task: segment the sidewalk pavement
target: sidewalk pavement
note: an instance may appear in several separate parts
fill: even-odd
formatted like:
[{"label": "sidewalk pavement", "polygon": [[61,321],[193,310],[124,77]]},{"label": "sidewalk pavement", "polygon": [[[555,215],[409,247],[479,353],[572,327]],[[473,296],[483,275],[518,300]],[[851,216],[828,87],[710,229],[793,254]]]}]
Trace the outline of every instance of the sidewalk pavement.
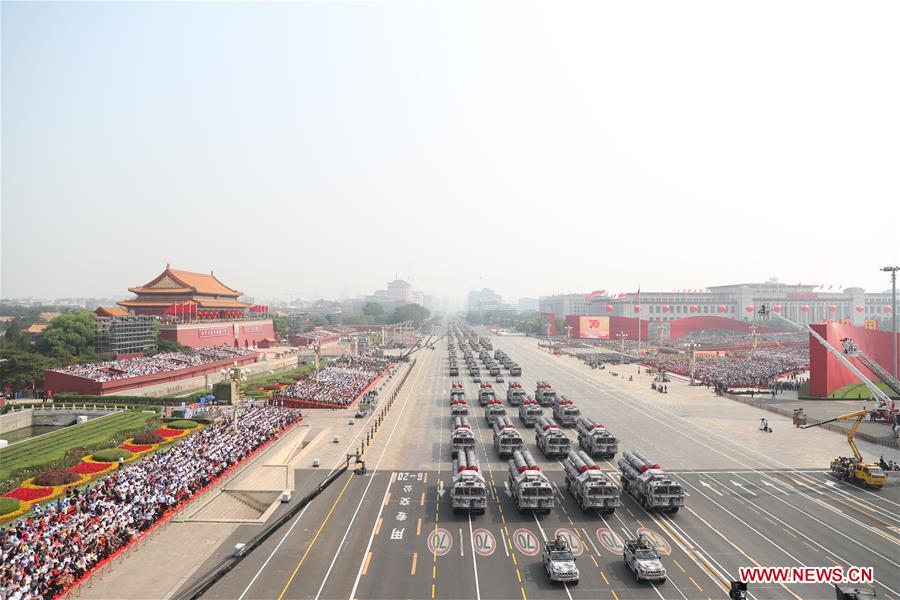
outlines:
[{"label": "sidewalk pavement", "polygon": [[[774,399],[770,396],[757,396],[753,398],[726,394],[728,398],[786,416],[792,417],[794,409],[803,408],[807,414],[808,422],[823,421],[863,409],[872,409],[875,405],[874,401],[856,400],[805,400],[777,395]],[[882,422],[874,422],[865,417],[858,429],[857,436],[863,440],[893,448],[900,448],[897,438],[889,424]],[[840,432],[847,433],[852,425],[853,420],[830,423],[827,428]]]}]

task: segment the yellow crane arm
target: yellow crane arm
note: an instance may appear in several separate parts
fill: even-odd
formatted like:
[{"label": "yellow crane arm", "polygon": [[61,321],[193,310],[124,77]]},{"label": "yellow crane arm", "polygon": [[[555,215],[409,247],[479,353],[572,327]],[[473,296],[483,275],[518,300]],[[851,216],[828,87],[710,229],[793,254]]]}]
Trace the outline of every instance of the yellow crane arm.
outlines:
[{"label": "yellow crane arm", "polygon": [[854,456],[859,463],[863,463],[863,458],[854,441],[854,437],[866,413],[865,411],[861,411],[863,414],[858,415],[855,421],[850,428],[847,435],[848,442],[850,446]]},{"label": "yellow crane arm", "polygon": [[869,414],[869,410],[860,410],[820,422],[802,426],[801,429],[804,429],[818,426],[837,421],[844,420],[856,419],[847,434],[848,442],[855,458],[859,463],[863,463],[863,458],[859,450],[854,441],[855,435],[864,417]]}]

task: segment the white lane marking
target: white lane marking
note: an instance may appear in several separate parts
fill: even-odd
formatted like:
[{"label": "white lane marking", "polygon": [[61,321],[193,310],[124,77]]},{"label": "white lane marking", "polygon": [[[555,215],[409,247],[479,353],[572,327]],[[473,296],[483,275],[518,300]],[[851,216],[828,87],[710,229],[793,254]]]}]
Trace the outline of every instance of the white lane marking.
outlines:
[{"label": "white lane marking", "polygon": [[249,590],[266,567],[272,558],[292,531],[311,504],[311,502],[305,506],[293,521],[290,527],[251,579],[237,600],[243,600]]},{"label": "white lane marking", "polygon": [[[726,508],[724,506],[705,494],[698,487],[690,486],[695,489],[708,500],[734,519],[739,522],[786,555],[795,561],[802,567],[808,566],[797,557],[792,554],[778,544],[770,537],[761,532],[759,529],[751,525]],[[798,600],[802,599],[794,593],[783,584],[778,584]],[[684,484],[691,485],[682,478]]]},{"label": "white lane marking", "polygon": [[480,600],[480,589],[477,566],[476,558],[476,554],[477,554],[474,550],[474,544],[472,524],[471,517],[471,513],[469,513],[468,518],[470,538],[470,542],[473,550],[472,555],[473,567],[475,579],[476,596],[476,600]]},{"label": "white lane marking", "polygon": [[[886,556],[874,550],[869,544],[865,544],[848,535],[844,532],[831,526],[827,522],[812,515],[793,504],[777,496],[771,496],[780,502],[789,506],[795,510],[802,513],[835,533],[888,562],[896,567],[900,568],[900,564]],[[868,526],[847,515],[843,515],[849,520],[867,529],[873,529]],[[799,494],[818,504],[822,502],[810,497],[805,493],[798,491]],[[898,591],[885,586],[888,590],[897,595]],[[877,530],[874,530],[875,533],[881,533]],[[829,552],[834,553],[830,548]]]},{"label": "white lane marking", "polygon": [[705,487],[709,488],[710,490],[720,496],[721,497],[725,497],[723,496],[725,495],[720,492],[713,486],[704,480],[702,479],[698,479],[699,483]]},{"label": "white lane marking", "polygon": [[745,492],[753,496],[757,496],[757,494],[742,484],[731,479],[730,482],[731,484],[740,488]]},{"label": "white lane marking", "polygon": [[594,544],[591,538],[591,537],[584,528],[581,528],[581,530],[584,534],[595,554],[599,557],[601,556],[601,555]]},{"label": "white lane marking", "polygon": [[761,483],[767,486],[772,488],[776,491],[785,494],[787,493],[779,487],[772,483],[766,480],[761,480]]},{"label": "white lane marking", "polygon": [[[369,489],[399,424],[403,416],[410,399],[413,395],[411,391],[418,383],[424,370],[423,366],[416,375],[414,380],[411,384],[403,404],[392,428],[369,480],[345,532],[319,588],[315,598],[318,599],[333,568],[339,553],[352,527],[354,521]],[[380,503],[377,517],[374,521],[365,552],[363,552],[358,571],[350,596],[351,600],[355,597],[365,561],[373,541],[378,520],[381,516],[390,485],[390,476],[388,482],[383,499]]]},{"label": "white lane marking", "polygon": [[509,553],[504,531],[502,528],[500,531],[502,540],[503,542],[503,546],[506,556],[509,557]]},{"label": "white lane marking", "polygon": [[[280,547],[289,535],[313,501],[311,501],[297,516],[291,526],[281,539],[262,565],[257,571],[239,597],[238,600],[243,600],[250,588],[256,581]],[[357,433],[346,446],[344,454],[349,453],[349,450],[354,447],[371,420],[375,418],[376,414],[374,411],[364,423],[363,427],[359,429]],[[338,459],[327,475],[331,475],[338,467],[343,460]]]},{"label": "white lane marking", "polygon": [[460,541],[459,545],[460,549],[460,556],[464,556],[464,549],[462,528],[459,528],[459,537]]}]

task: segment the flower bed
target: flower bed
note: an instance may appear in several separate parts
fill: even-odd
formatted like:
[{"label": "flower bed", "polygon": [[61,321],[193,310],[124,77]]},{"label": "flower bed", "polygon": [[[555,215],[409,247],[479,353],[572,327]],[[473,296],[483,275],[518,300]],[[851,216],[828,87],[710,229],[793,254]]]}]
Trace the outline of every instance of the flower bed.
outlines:
[{"label": "flower bed", "polygon": [[54,492],[54,488],[46,487],[20,487],[11,491],[4,495],[6,497],[13,498],[22,502],[32,502],[36,500],[44,499],[50,497]]},{"label": "flower bed", "polygon": [[180,437],[187,434],[187,430],[180,430],[165,428],[156,429],[156,433],[165,438],[165,441],[168,442],[175,438]]},{"label": "flower bed", "polygon": [[155,447],[152,445],[139,445],[124,443],[118,446],[119,449],[125,450],[135,454],[142,453],[152,450]]},{"label": "flower bed", "polygon": [[92,463],[82,462],[80,464],[70,468],[69,471],[85,475],[96,475],[113,469],[109,463]]},{"label": "flower bed", "polygon": [[[16,509],[5,513],[0,512],[0,521],[8,521],[19,517],[31,510],[35,503],[49,501],[63,494],[67,488],[82,485],[97,477],[104,476],[118,467],[120,456],[127,464],[146,454],[159,448],[162,443],[169,443],[205,427],[194,421],[183,420],[176,423],[185,428],[161,428],[155,432],[142,434],[127,440],[117,447],[100,450],[91,455],[84,456],[81,463],[64,471],[43,473],[37,477],[49,477],[55,482],[59,481],[59,485],[40,485],[35,483],[36,477],[23,481],[22,485],[1,497],[18,502]],[[140,435],[144,441],[161,440],[161,443],[134,443]]]}]

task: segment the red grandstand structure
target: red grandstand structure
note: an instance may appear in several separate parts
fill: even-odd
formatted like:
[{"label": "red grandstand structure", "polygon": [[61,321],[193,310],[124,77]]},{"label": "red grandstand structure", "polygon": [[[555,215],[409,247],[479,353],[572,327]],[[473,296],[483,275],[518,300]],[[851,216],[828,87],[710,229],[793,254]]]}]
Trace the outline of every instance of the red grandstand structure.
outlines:
[{"label": "red grandstand structure", "polygon": [[[201,364],[139,376],[110,379],[102,381],[57,370],[47,370],[44,375],[44,390],[49,395],[65,392],[94,395],[122,394],[129,390],[173,382],[219,372],[234,366],[243,366],[257,362],[260,358],[256,352],[207,362]],[[115,370],[111,369],[111,374],[115,375]]]},{"label": "red grandstand structure", "polygon": [[[879,331],[838,323],[820,323],[810,325],[814,330],[836,348],[841,350],[843,338],[851,338],[861,351],[885,370],[891,373],[892,348],[890,331]],[[817,341],[810,336],[810,364],[809,395],[815,397],[829,397],[837,390],[848,385],[860,383],[853,373],[845,367]],[[865,376],[874,381],[881,379],[855,356],[846,356]],[[897,341],[900,343],[900,333]]]}]

